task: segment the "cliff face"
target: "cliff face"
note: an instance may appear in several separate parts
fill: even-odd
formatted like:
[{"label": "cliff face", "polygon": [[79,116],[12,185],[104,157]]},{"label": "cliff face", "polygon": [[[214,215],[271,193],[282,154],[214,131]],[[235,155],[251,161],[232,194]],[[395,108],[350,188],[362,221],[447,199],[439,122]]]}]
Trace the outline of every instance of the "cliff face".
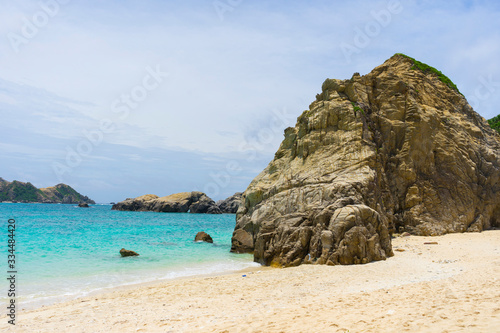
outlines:
[{"label": "cliff face", "polygon": [[95,204],[95,202],[86,196],[80,194],[68,185],[61,184],[51,187],[38,189],[30,183],[26,183],[17,181],[9,182],[1,178],[0,179],[0,201],[7,201],[27,203],[62,203],[75,204],[80,203]]},{"label": "cliff face", "polygon": [[243,204],[238,211],[236,225],[232,240],[232,252],[253,252],[255,261],[266,264],[291,265],[310,263],[350,264],[383,259],[392,254],[389,232],[404,231],[419,235],[438,235],[451,232],[480,231],[500,224],[500,136],[471,107],[449,79],[434,69],[398,53],[367,75],[354,74],[350,80],[327,79],[315,102],[298,118],[296,126],[285,130],[285,137],[273,160],[251,183],[243,195]]}]

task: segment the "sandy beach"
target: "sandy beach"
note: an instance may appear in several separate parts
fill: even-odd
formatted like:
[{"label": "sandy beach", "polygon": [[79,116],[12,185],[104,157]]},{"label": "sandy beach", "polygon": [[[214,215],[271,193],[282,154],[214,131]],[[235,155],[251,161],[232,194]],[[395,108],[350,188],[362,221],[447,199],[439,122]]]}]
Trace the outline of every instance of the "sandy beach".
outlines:
[{"label": "sandy beach", "polygon": [[286,269],[266,268],[220,276],[190,278],[131,287],[55,305],[18,313],[15,328],[8,324],[5,314],[1,317],[0,330],[20,332],[500,332],[500,229],[478,233],[453,234],[437,237],[399,237],[392,240],[395,256],[385,261],[349,266],[330,266],[308,265]]}]

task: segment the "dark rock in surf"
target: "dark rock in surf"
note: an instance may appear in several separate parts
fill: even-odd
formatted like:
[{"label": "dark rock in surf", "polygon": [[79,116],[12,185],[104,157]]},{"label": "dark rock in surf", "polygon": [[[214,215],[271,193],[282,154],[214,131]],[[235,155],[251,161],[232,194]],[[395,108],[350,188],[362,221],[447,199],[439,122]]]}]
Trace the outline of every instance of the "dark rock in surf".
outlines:
[{"label": "dark rock in surf", "polygon": [[135,256],[139,256],[140,255],[136,252],[131,250],[128,250],[124,248],[123,247],[120,251],[120,255],[123,257]]},{"label": "dark rock in surf", "polygon": [[213,240],[210,235],[204,232],[198,232],[196,236],[195,237],[195,242],[202,242],[213,243]]}]

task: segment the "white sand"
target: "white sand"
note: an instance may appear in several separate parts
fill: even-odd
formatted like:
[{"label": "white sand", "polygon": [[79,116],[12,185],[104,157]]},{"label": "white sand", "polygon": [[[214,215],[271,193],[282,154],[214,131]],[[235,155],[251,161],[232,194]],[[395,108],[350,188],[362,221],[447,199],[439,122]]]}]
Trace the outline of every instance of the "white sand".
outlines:
[{"label": "white sand", "polygon": [[[20,332],[500,332],[500,230],[480,233],[454,234],[437,237],[417,237],[397,238],[393,240],[393,249],[405,249],[404,253],[395,251],[395,256],[385,261],[353,266],[317,266],[305,265],[293,268],[277,269],[262,268],[255,271],[221,276],[190,278],[130,288],[19,313],[15,330],[8,324],[5,314],[0,319],[0,330]],[[438,245],[423,245],[433,241]]]}]

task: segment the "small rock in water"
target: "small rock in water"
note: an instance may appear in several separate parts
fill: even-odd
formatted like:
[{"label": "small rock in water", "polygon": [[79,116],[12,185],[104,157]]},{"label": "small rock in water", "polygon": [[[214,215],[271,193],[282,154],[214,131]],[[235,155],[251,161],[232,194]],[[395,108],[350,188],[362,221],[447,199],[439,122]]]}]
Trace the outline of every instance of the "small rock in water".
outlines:
[{"label": "small rock in water", "polygon": [[127,250],[123,248],[120,250],[120,254],[122,257],[135,256],[139,256],[139,254],[134,251],[130,250]]},{"label": "small rock in water", "polygon": [[209,243],[213,243],[213,240],[210,235],[202,231],[203,232],[198,232],[196,236],[195,237],[195,242],[199,242],[200,241]]},{"label": "small rock in water", "polygon": [[89,208],[89,205],[86,203],[80,203],[79,202],[78,207],[85,208]]}]

